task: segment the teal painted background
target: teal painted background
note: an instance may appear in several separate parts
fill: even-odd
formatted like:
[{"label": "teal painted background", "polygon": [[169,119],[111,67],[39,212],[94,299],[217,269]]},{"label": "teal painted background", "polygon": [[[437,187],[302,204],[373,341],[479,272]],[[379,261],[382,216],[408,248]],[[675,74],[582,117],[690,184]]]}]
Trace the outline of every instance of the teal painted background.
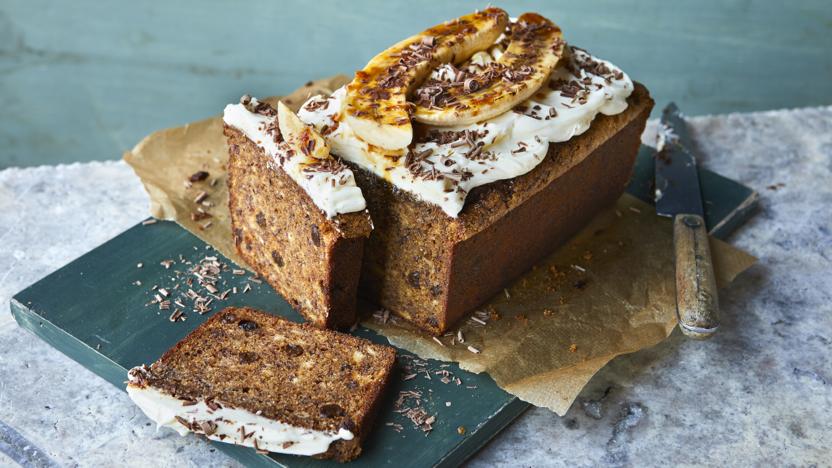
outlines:
[{"label": "teal painted background", "polygon": [[[267,95],[289,92],[311,78],[355,71],[378,51],[397,40],[433,24],[483,6],[488,2],[346,1],[275,1],[224,2],[215,0],[157,2],[132,0],[92,1],[1,0],[0,13],[0,167],[117,158],[148,132],[215,114],[242,94]],[[560,23],[568,40],[616,63],[650,88],[660,106],[672,99],[689,115],[832,104],[832,1],[696,1],[626,0],[544,2],[540,1],[492,2],[514,14],[536,10]]]}]

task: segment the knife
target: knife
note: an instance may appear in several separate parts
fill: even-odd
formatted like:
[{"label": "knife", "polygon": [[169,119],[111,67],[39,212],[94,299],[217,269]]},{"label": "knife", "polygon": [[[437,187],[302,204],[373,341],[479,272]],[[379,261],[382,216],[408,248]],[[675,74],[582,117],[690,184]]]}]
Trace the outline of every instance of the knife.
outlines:
[{"label": "knife", "polygon": [[695,156],[692,151],[693,144],[680,111],[674,103],[670,103],[663,111],[658,136],[655,170],[655,198],[657,215],[673,217],[673,228],[677,314],[681,330],[686,336],[696,339],[708,339],[719,327],[719,318],[717,290],[711,257]]}]

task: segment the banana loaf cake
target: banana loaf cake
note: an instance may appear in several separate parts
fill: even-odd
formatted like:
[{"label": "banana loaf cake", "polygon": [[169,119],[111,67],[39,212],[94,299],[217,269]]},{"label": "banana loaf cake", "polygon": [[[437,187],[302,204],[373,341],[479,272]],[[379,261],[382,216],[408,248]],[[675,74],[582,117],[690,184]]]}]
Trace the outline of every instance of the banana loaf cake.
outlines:
[{"label": "banana loaf cake", "polygon": [[228,308],[211,317],[151,365],[135,367],[129,371],[127,393],[140,409],[159,426],[168,426],[183,435],[191,431],[211,439],[246,446],[262,451],[330,458],[343,462],[356,458],[361,452],[361,444],[369,432],[383,392],[388,383],[395,358],[394,348],[330,330],[320,330],[308,324],[297,324],[276,316],[248,308]]},{"label": "banana loaf cake", "polygon": [[502,10],[489,8],[404,40],[373,58],[351,83],[328,96],[312,96],[298,113],[301,119],[318,129],[332,149],[352,170],[363,193],[375,227],[368,240],[364,254],[360,294],[431,333],[439,335],[573,235],[600,210],[618,199],[630,177],[642,132],[653,105],[648,92],[617,67],[563,41],[559,27],[539,15],[527,14],[505,24]]},{"label": "banana loaf cake", "polygon": [[228,174],[229,204],[235,245],[242,258],[311,323],[323,328],[347,327],[356,321],[356,296],[365,241],[372,229],[361,190],[356,185],[352,171],[329,153],[327,145],[315,131],[301,122],[294,113],[281,103],[276,108],[245,95],[239,104],[228,105],[223,113],[229,150]]}]

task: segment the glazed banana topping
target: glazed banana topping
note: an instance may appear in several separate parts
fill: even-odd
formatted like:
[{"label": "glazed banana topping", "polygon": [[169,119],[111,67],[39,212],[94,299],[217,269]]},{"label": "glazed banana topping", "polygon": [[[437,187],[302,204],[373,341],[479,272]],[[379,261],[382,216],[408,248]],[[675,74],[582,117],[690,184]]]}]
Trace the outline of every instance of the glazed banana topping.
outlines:
[{"label": "glazed banana topping", "polygon": [[505,52],[481,69],[456,70],[455,76],[444,79],[431,78],[415,91],[416,110],[413,118],[419,122],[440,126],[469,124],[495,117],[509,110],[532,96],[547,80],[563,53],[564,44],[560,28],[547,19],[534,13],[526,13],[518,18],[511,26],[509,36],[504,38],[503,42],[509,42]]},{"label": "glazed banana topping", "polygon": [[226,124],[240,131],[249,139],[262,149],[274,165],[282,168],[311,198],[314,203],[330,218],[342,213],[358,212],[365,209],[366,205],[360,188],[356,186],[354,176],[351,170],[339,160],[331,156],[324,140],[316,131],[305,124],[289,109],[280,101],[277,110],[267,104],[245,95],[239,104],[228,104],[224,111],[223,119]]},{"label": "glazed banana topping", "polygon": [[387,149],[397,150],[408,147],[412,141],[411,106],[406,101],[407,95],[426,78],[433,68],[443,63],[460,63],[466,61],[473,53],[488,49],[503,32],[508,22],[508,16],[505,11],[492,7],[433,27],[421,33],[401,41],[377,55],[360,71],[356,72],[354,80],[347,86],[344,102],[344,119],[358,136],[372,145]]},{"label": "glazed banana topping", "polygon": [[[552,73],[547,84],[513,110],[479,123],[449,127],[429,127],[407,150],[387,151],[370,145],[359,137],[342,117],[340,110],[347,91],[342,87],[327,98],[316,96],[307,101],[298,113],[302,121],[317,127],[335,154],[364,168],[424,201],[437,205],[449,216],[456,218],[463,208],[466,196],[474,188],[499,180],[514,178],[530,171],[545,158],[550,142],[564,142],[586,131],[597,114],[614,115],[627,109],[627,99],[634,89],[629,77],[611,63],[594,57],[582,49],[568,46],[567,55]],[[430,78],[439,81],[453,80],[460,72],[475,73],[484,69],[500,57],[504,49],[498,44],[488,51],[477,53],[459,70],[448,63],[434,71]]]}]

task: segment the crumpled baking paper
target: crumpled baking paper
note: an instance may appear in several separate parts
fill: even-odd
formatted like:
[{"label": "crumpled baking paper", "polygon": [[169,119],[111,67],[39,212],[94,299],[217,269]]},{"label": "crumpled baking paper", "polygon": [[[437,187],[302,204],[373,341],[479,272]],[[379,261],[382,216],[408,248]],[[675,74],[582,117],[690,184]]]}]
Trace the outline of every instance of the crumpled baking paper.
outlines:
[{"label": "crumpled baking paper", "polygon": [[[456,362],[471,373],[487,372],[501,388],[526,401],[563,415],[592,376],[614,357],[655,345],[666,338],[677,325],[671,220],[656,216],[653,207],[625,194],[611,207],[600,214],[574,238],[511,285],[438,341],[389,314],[377,313],[362,323],[387,337],[392,344],[426,358]],[[243,267],[232,241],[225,174],[227,152],[221,117],[215,117],[158,132],[149,135],[123,157],[142,181],[151,198],[151,214],[158,219],[173,220]],[[723,288],[757,259],[718,240],[710,240],[718,285]],[[295,110],[311,95],[328,94],[348,81],[343,75],[312,82],[282,99]],[[189,186],[184,182],[197,171],[209,172],[208,180]],[[199,207],[212,216],[194,220],[190,217]],[[208,198],[196,203],[204,190]]]}]

